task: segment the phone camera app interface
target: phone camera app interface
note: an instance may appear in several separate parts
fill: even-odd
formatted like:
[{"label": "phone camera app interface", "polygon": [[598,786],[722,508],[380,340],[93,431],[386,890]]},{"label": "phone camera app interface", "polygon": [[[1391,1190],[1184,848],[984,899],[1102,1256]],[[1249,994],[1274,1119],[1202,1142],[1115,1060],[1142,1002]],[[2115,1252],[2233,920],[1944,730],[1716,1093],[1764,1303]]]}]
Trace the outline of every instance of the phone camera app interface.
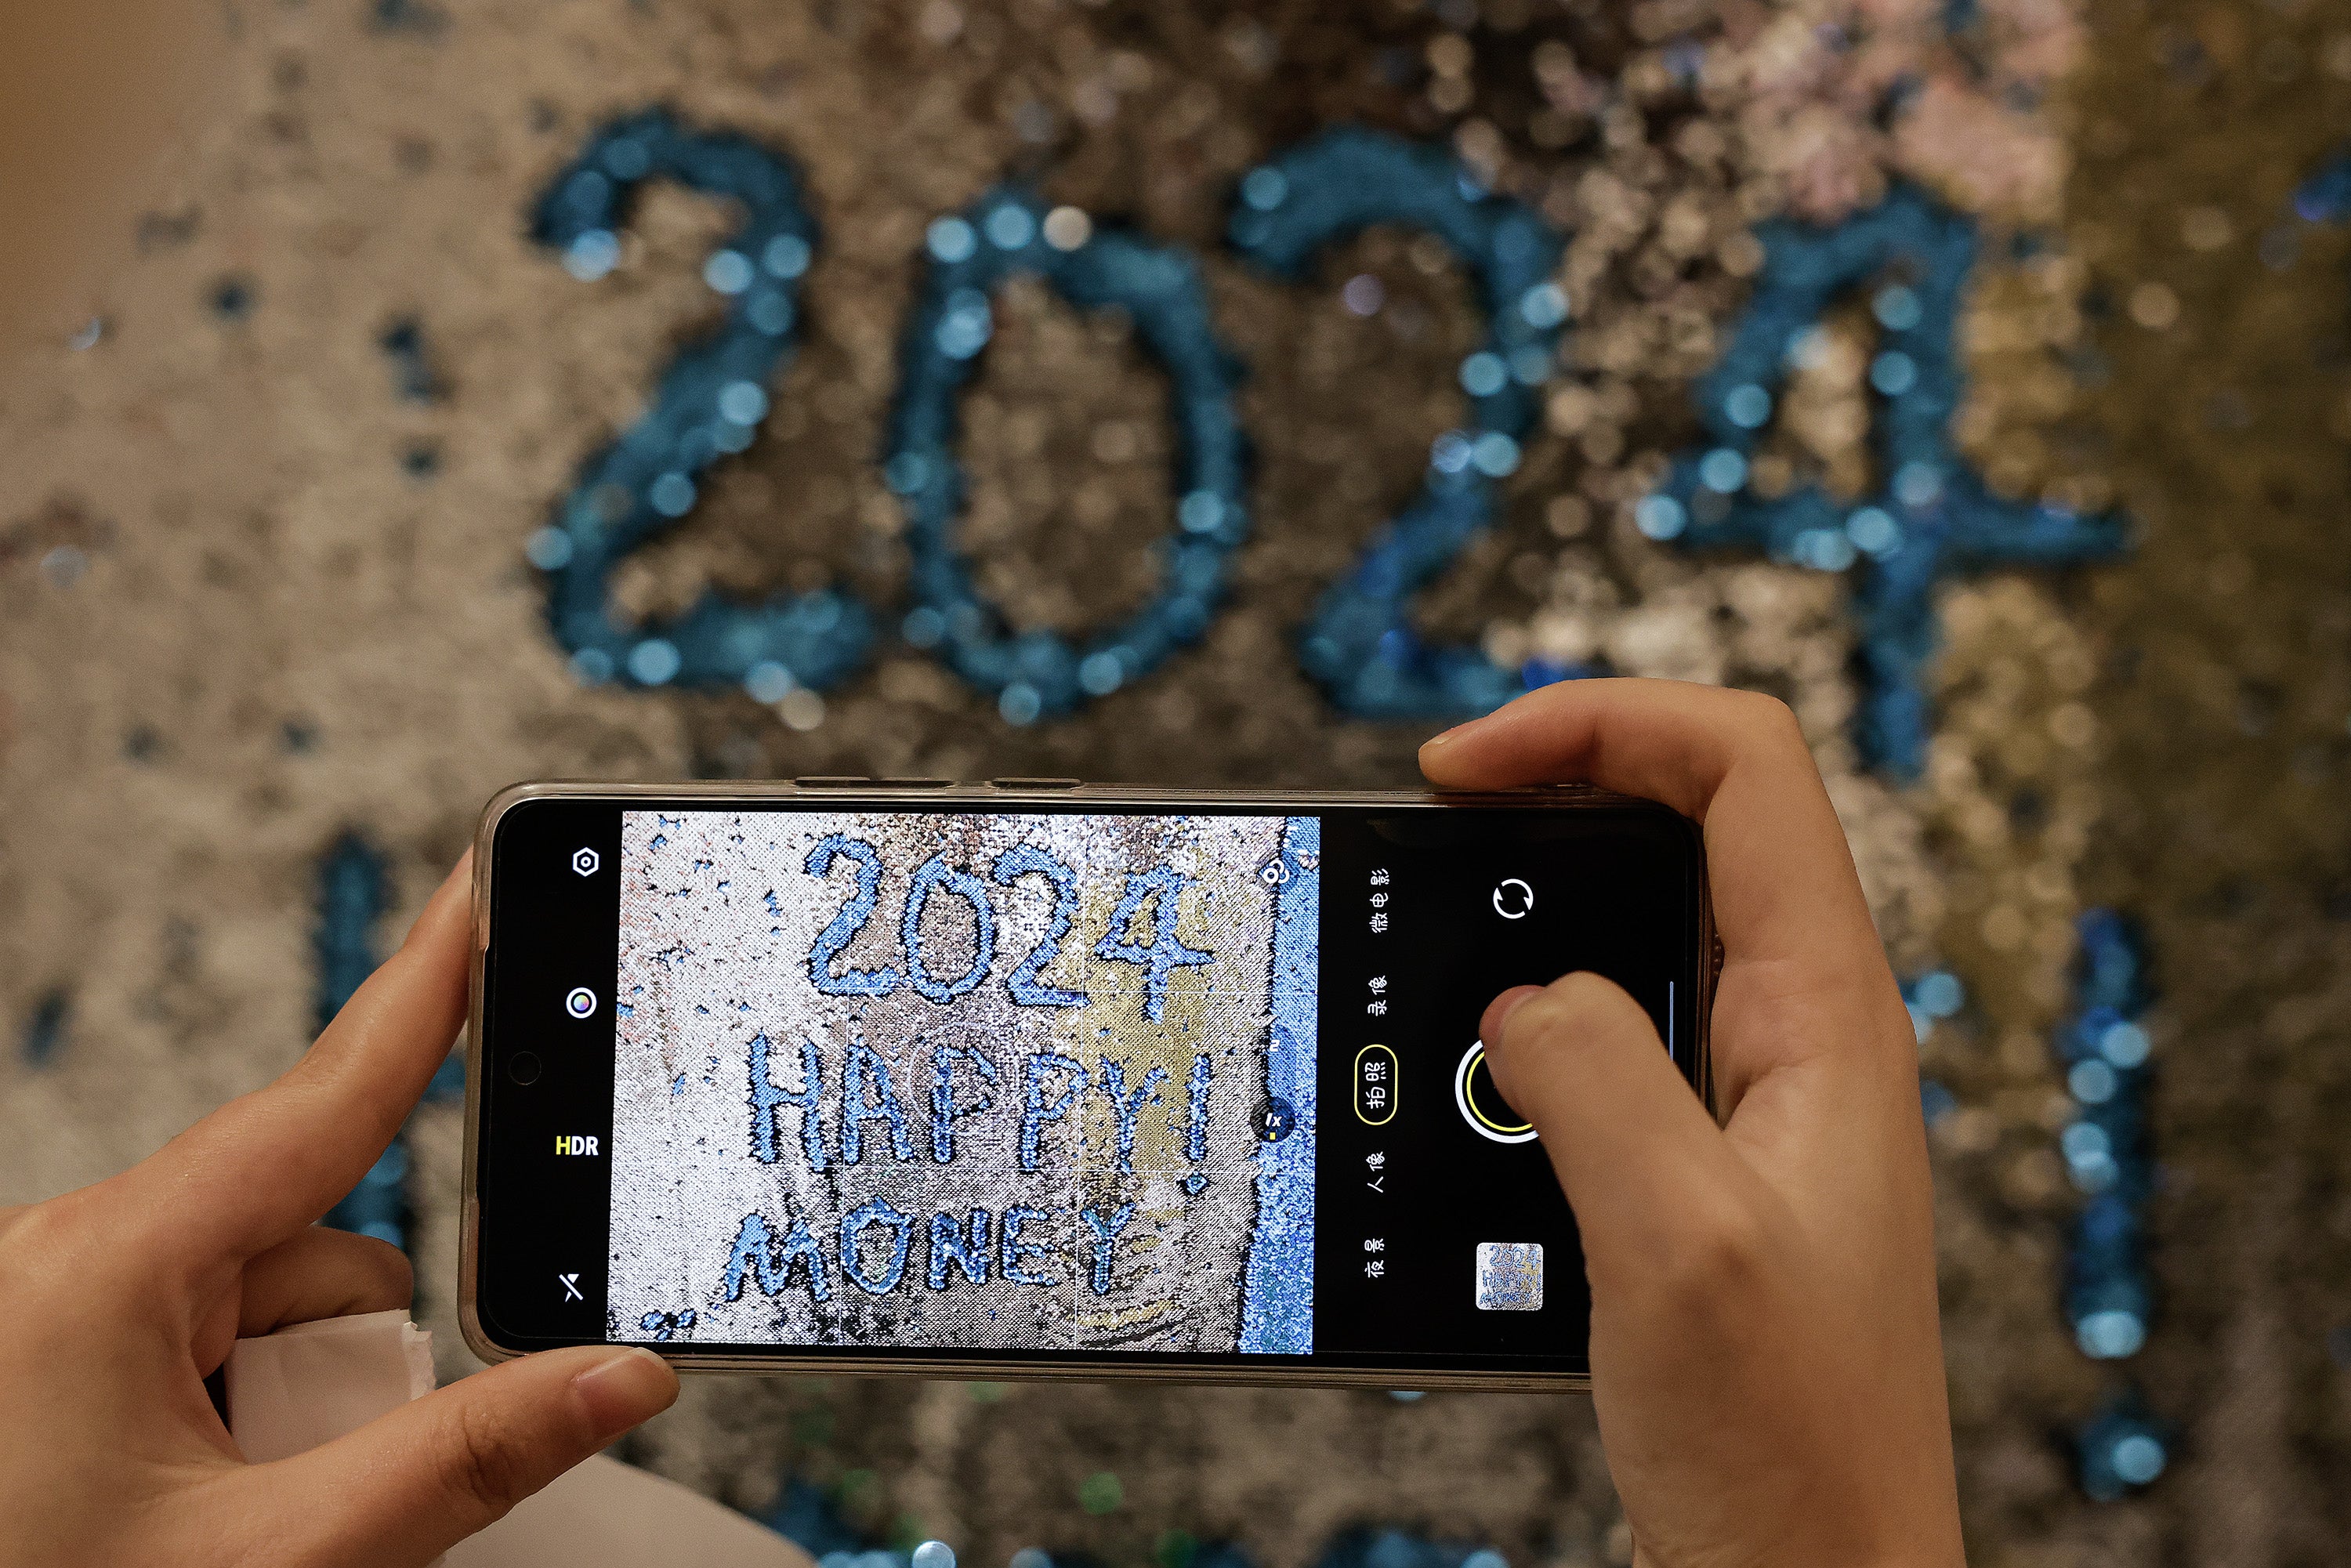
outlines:
[{"label": "phone camera app interface", "polygon": [[1360,818],[1332,834],[1324,886],[1322,1050],[1329,1114],[1320,1135],[1317,1351],[1334,1359],[1582,1367],[1588,1330],[1588,1301],[1574,1224],[1536,1129],[1502,1094],[1479,1029],[1483,1010],[1501,991],[1588,968],[1618,982],[1649,1010],[1669,1051],[1682,1043],[1695,927],[1691,861],[1677,829],[1654,812],[1455,810]]}]

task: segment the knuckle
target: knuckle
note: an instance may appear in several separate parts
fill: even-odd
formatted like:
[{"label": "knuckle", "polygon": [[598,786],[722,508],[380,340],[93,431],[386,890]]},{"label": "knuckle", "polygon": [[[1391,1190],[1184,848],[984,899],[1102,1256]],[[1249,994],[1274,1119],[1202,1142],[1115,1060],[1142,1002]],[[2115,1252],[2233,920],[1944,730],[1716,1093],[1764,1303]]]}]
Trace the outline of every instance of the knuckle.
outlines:
[{"label": "knuckle", "polygon": [[48,1205],[27,1205],[0,1208],[0,1243],[22,1249],[29,1257],[40,1256],[48,1249],[44,1244],[53,1240],[57,1228],[47,1214]]},{"label": "knuckle", "polygon": [[58,1236],[43,1213],[43,1206],[31,1206],[0,1213],[0,1281],[11,1287],[8,1295],[13,1305],[27,1301],[27,1289],[37,1281],[44,1282],[61,1241],[69,1245],[69,1239]]},{"label": "knuckle", "polygon": [[504,1516],[529,1490],[523,1444],[509,1422],[496,1411],[477,1406],[460,1406],[448,1418],[439,1448],[442,1489],[454,1505],[481,1516],[486,1522]]},{"label": "knuckle", "polygon": [[0,1214],[0,1243],[24,1265],[26,1272],[57,1273],[87,1268],[104,1274],[118,1262],[114,1249],[89,1246],[90,1237],[103,1234],[108,1223],[102,1206],[93,1201],[92,1189],[84,1188],[39,1204],[25,1206]]},{"label": "knuckle", "polygon": [[1778,695],[1758,692],[1742,692],[1740,695],[1747,720],[1760,737],[1774,745],[1794,747],[1810,753],[1804,740],[1801,723],[1791,706]]},{"label": "knuckle", "polygon": [[354,1256],[371,1289],[370,1297],[404,1306],[413,1301],[414,1282],[413,1266],[406,1255],[398,1248],[376,1237],[357,1236],[353,1239],[363,1244],[355,1249]]},{"label": "knuckle", "polygon": [[1769,1247],[1763,1226],[1745,1206],[1726,1199],[1695,1206],[1669,1233],[1660,1282],[1669,1297],[1685,1309],[1719,1309],[1727,1302],[1749,1299],[1758,1291],[1768,1269]]},{"label": "knuckle", "polygon": [[1562,977],[1550,989],[1563,1009],[1586,1020],[1597,1015],[1612,1015],[1621,1012],[1630,1000],[1620,987],[1594,971],[1577,970]]}]

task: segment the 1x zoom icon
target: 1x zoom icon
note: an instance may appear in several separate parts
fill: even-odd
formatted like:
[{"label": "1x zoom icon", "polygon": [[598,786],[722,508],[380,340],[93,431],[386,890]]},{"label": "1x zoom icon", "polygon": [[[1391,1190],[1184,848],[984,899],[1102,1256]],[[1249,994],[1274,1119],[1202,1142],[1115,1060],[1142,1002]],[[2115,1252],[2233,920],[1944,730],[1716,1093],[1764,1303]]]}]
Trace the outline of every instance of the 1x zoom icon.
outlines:
[{"label": "1x zoom icon", "polygon": [[1481,1136],[1499,1144],[1521,1144],[1536,1140],[1538,1132],[1504,1101],[1492,1078],[1482,1040],[1475,1041],[1460,1061],[1454,1077],[1454,1091],[1458,1110],[1470,1127]]}]

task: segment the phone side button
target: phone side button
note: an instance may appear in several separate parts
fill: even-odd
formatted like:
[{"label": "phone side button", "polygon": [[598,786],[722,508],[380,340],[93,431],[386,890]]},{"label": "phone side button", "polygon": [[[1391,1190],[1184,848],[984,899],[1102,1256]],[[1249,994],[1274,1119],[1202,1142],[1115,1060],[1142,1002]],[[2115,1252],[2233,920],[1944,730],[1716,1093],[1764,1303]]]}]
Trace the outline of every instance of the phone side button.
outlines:
[{"label": "phone side button", "polygon": [[987,780],[991,787],[1002,789],[1050,790],[1079,789],[1082,781],[1073,778],[1028,777],[999,777]]},{"label": "phone side button", "polygon": [[865,786],[873,782],[865,776],[797,776],[791,781],[796,788],[809,789],[842,789]]}]

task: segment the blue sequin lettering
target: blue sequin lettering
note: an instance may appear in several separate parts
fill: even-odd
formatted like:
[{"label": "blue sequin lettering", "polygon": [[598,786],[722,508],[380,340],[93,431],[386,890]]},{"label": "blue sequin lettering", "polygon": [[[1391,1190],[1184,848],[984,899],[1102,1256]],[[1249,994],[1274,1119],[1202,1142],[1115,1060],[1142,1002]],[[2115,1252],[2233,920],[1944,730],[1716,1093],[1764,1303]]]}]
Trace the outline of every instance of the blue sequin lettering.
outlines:
[{"label": "blue sequin lettering", "polygon": [[[617,615],[609,583],[618,563],[691,512],[699,497],[695,476],[729,455],[748,449],[795,347],[796,292],[817,232],[791,163],[741,134],[691,130],[660,109],[608,122],[553,181],[531,214],[532,237],[559,254],[572,277],[589,282],[611,273],[622,253],[618,238],[645,183],[659,180],[738,203],[739,225],[705,265],[704,279],[728,302],[717,329],[683,344],[664,370],[642,417],[583,464],[571,489],[534,538],[529,559],[547,574],[549,625],[583,682],[622,679],[639,686],[739,685],[765,702],[797,685],[823,690],[862,665],[873,637],[873,618],[861,600],[831,589],[743,605],[707,591],[680,616],[634,624]],[[767,258],[766,278],[751,265],[754,256]]]},{"label": "blue sequin lettering", "polygon": [[[909,980],[918,993],[935,1002],[946,1004],[977,988],[983,982],[994,958],[994,920],[983,884],[970,873],[949,864],[943,854],[925,862],[913,877],[902,919],[902,934]],[[971,906],[976,925],[974,955],[966,972],[944,982],[933,977],[924,960],[920,921],[933,892],[942,890],[963,898]]]},{"label": "blue sequin lettering", "polygon": [[[1045,1124],[1063,1119],[1087,1083],[1087,1072],[1080,1062],[1056,1053],[1040,1052],[1027,1058],[1023,1065],[1024,1101],[1019,1142],[1019,1166],[1023,1172],[1038,1169],[1041,1130]],[[1044,1084],[1048,1073],[1068,1074],[1058,1094],[1049,1101]]]},{"label": "blue sequin lettering", "polygon": [[1026,1206],[1014,1206],[1004,1211],[1000,1230],[1001,1255],[1000,1270],[1004,1280],[1048,1287],[1059,1282],[1052,1274],[1033,1272],[1023,1265],[1031,1259],[1055,1259],[1058,1255],[1050,1244],[1026,1242],[1021,1235],[1027,1222],[1050,1218],[1047,1211]]},{"label": "blue sequin lettering", "polygon": [[1116,1144],[1118,1169],[1130,1175],[1137,1117],[1144,1104],[1156,1098],[1155,1088],[1168,1077],[1164,1068],[1154,1065],[1131,1094],[1127,1092],[1123,1069],[1105,1057],[1102,1059],[1102,1087],[1110,1099],[1116,1115]]},{"label": "blue sequin lettering", "polygon": [[732,1248],[724,1278],[724,1299],[730,1302],[739,1300],[747,1275],[755,1279],[760,1291],[771,1297],[782,1293],[798,1265],[806,1266],[810,1290],[816,1302],[828,1301],[831,1294],[827,1266],[820,1246],[802,1220],[796,1218],[778,1244],[764,1217],[754,1212],[745,1216]]},{"label": "blue sequin lettering", "polygon": [[[956,1119],[991,1108],[999,1074],[991,1061],[977,1049],[941,1045],[933,1051],[934,1083],[932,1093],[931,1146],[934,1162],[944,1165],[952,1162],[956,1155],[953,1124]],[[984,1082],[977,1100],[970,1105],[956,1105],[954,1082],[954,1064],[958,1061],[969,1061]]]},{"label": "blue sequin lettering", "polygon": [[776,1122],[782,1109],[789,1106],[800,1111],[800,1143],[811,1171],[823,1172],[829,1161],[823,1141],[820,1098],[821,1087],[820,1052],[812,1040],[803,1040],[800,1049],[801,1087],[789,1092],[774,1084],[770,1072],[771,1044],[763,1032],[755,1034],[750,1042],[748,1072],[753,1157],[762,1163],[776,1164],[781,1155]]},{"label": "blue sequin lettering", "polygon": [[[913,1221],[883,1198],[876,1197],[847,1216],[841,1222],[839,1232],[841,1268],[846,1278],[872,1295],[886,1295],[895,1289],[904,1274],[910,1248]],[[859,1248],[865,1231],[875,1225],[886,1227],[890,1233],[890,1252],[885,1270],[876,1277],[865,1273]]]},{"label": "blue sequin lettering", "polygon": [[972,1208],[965,1224],[959,1225],[952,1213],[935,1213],[931,1223],[926,1283],[932,1291],[946,1290],[950,1265],[961,1271],[967,1281],[984,1285],[989,1279],[991,1253],[989,1212],[984,1208]]},{"label": "blue sequin lettering", "polygon": [[1074,873],[1038,845],[1022,843],[1005,851],[995,862],[991,874],[997,884],[1009,886],[1028,875],[1043,875],[1053,887],[1055,902],[1046,934],[1008,977],[1006,985],[1014,1000],[1020,1005],[1057,1008],[1084,1007],[1090,999],[1085,992],[1056,988],[1040,982],[1040,972],[1056,958],[1080,904]]},{"label": "blue sequin lettering", "polygon": [[[1170,972],[1176,967],[1206,966],[1213,961],[1214,952],[1188,947],[1176,937],[1180,894],[1187,879],[1172,867],[1161,867],[1146,873],[1129,873],[1123,898],[1113,915],[1106,933],[1093,949],[1096,956],[1134,964],[1145,969],[1146,984],[1144,1015],[1152,1023],[1162,1020]],[[1148,945],[1125,940],[1146,899],[1153,902],[1153,937]]]},{"label": "blue sequin lettering", "polygon": [[835,976],[831,964],[874,912],[882,870],[880,856],[872,843],[834,833],[819,841],[809,853],[803,867],[811,875],[827,878],[837,857],[850,861],[857,867],[857,886],[852,896],[823,930],[809,953],[808,968],[814,988],[828,996],[887,997],[896,989],[900,978],[894,967],[873,970],[847,969]]},{"label": "blue sequin lettering", "polygon": [[1098,1295],[1108,1294],[1112,1278],[1115,1239],[1129,1226],[1134,1211],[1134,1204],[1129,1201],[1106,1217],[1089,1207],[1081,1210],[1081,1217],[1095,1238],[1091,1283],[1093,1292]]},{"label": "blue sequin lettering", "polygon": [[1186,1151],[1187,1160],[1197,1164],[1205,1159],[1207,1151],[1207,1124],[1208,1096],[1212,1079],[1212,1066],[1209,1052],[1196,1052],[1187,1084],[1187,1125]]},{"label": "blue sequin lettering", "polygon": [[841,1159],[845,1165],[860,1164],[862,1145],[862,1131],[863,1123],[879,1119],[887,1123],[892,1151],[900,1161],[914,1159],[904,1109],[895,1092],[884,1059],[862,1042],[851,1045],[843,1080],[842,1101]]}]

